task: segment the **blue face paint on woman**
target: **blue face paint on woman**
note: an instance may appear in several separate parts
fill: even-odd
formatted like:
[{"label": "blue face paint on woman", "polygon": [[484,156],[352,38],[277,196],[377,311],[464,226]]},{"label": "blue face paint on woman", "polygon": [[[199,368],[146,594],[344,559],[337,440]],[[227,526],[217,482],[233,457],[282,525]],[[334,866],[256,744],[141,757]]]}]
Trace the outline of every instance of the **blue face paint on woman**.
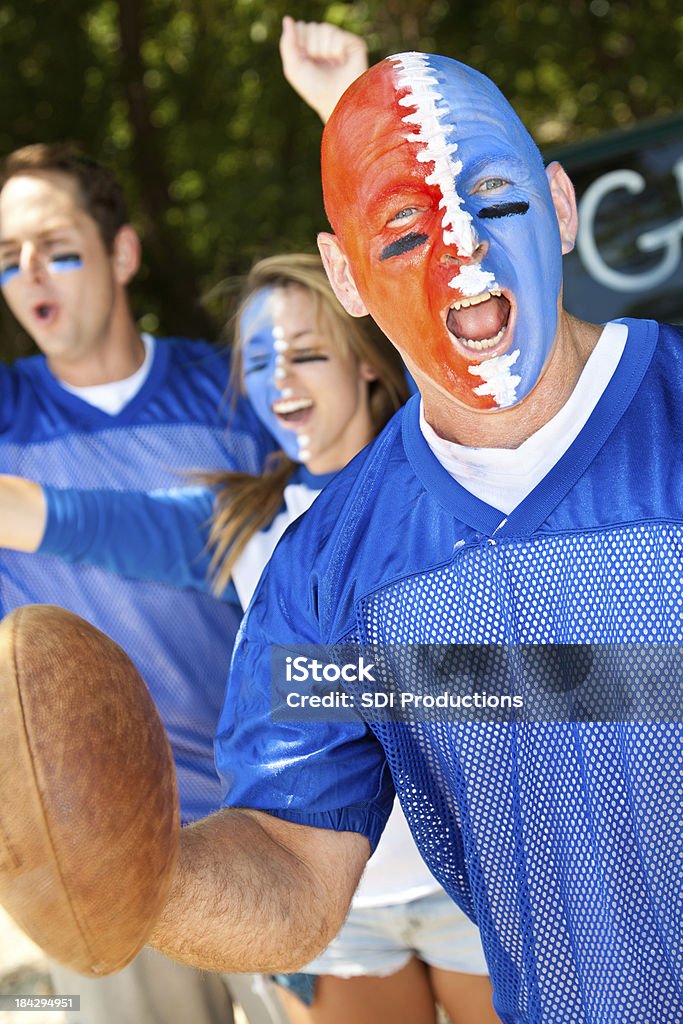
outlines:
[{"label": "blue face paint on woman", "polygon": [[240,334],[244,383],[247,396],[262,423],[276,439],[281,449],[293,460],[299,461],[301,457],[299,439],[295,431],[284,427],[273,410],[273,404],[287,397],[284,381],[284,358],[287,346],[283,333],[274,320],[272,308],[275,287],[266,287],[255,293],[247,302],[240,318]]},{"label": "blue face paint on woman", "polygon": [[[474,70],[447,58],[422,54],[400,54],[374,67],[348,92],[326,128],[323,161],[326,208],[350,264],[353,280],[369,312],[417,371],[468,407],[494,410],[516,405],[533,389],[547,364],[557,330],[562,248],[555,206],[539,151],[510,105],[492,82]],[[335,160],[343,147],[344,162]]]}]

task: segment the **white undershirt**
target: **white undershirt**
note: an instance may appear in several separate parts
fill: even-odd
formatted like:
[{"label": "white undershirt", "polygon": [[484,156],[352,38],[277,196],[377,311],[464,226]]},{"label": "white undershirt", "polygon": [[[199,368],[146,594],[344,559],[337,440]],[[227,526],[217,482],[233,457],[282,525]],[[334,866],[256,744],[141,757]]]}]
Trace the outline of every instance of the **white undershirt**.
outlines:
[{"label": "white undershirt", "polygon": [[147,334],[141,334],[145,352],[143,363],[132,375],[121,380],[88,386],[76,386],[68,384],[60,380],[60,385],[66,390],[88,403],[111,415],[117,415],[135,396],[140,390],[148,376],[153,360],[155,341],[153,337]]},{"label": "white undershirt", "polygon": [[276,515],[269,527],[252,535],[233,567],[231,575],[233,583],[242,607],[246,609],[262,574],[284,532],[291,523],[306,511],[320,492],[302,483],[291,483],[286,485],[283,496],[285,505],[285,509]]},{"label": "white undershirt", "polygon": [[439,437],[425,419],[422,403],[420,409],[420,428],[433,454],[450,475],[470,492],[491,506],[508,514],[534,489],[568,449],[578,435],[593,411],[616,369],[626,344],[628,329],[625,324],[610,323],[605,326],[597,343],[587,362],[569,399],[557,414],[516,449],[482,448],[467,447]]}]

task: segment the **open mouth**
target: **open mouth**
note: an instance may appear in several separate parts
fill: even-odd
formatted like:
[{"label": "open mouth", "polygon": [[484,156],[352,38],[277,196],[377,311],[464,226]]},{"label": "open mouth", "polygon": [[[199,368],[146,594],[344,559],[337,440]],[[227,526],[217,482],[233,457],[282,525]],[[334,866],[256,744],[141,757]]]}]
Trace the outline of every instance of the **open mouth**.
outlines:
[{"label": "open mouth", "polygon": [[56,304],[47,302],[41,302],[35,304],[32,308],[33,316],[42,323],[47,323],[55,317],[57,310]]},{"label": "open mouth", "polygon": [[446,325],[450,333],[458,344],[471,353],[480,352],[487,352],[500,344],[504,337],[509,323],[511,308],[510,301],[497,290],[493,290],[471,297],[464,298],[453,304],[449,310],[446,319]]},{"label": "open mouth", "polygon": [[305,423],[308,419],[314,404],[311,399],[299,398],[289,398],[277,401],[272,404],[272,410],[281,422],[293,427],[294,426]]}]

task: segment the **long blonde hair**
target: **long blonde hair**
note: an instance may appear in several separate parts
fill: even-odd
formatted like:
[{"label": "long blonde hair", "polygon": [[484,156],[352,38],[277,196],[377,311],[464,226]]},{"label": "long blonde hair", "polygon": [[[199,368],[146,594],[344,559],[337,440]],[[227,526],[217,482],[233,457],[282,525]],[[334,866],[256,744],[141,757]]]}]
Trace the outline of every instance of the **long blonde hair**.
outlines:
[{"label": "long blonde hair", "polygon": [[[254,294],[264,288],[297,286],[306,290],[314,299],[317,313],[342,353],[368,365],[376,377],[368,383],[369,412],[376,435],[409,396],[403,363],[394,348],[369,318],[361,320],[350,316],[343,308],[332,291],[319,257],[307,253],[267,257],[255,264],[246,279],[235,321],[235,334],[231,379],[234,394],[243,391],[241,320],[243,312]],[[270,524],[282,507],[284,488],[298,466],[280,450],[270,456],[263,474],[259,476],[233,471],[225,471],[204,475],[203,479],[217,490],[209,538],[213,552],[209,568],[214,593],[220,594],[228,584],[235,563],[253,534]]]}]

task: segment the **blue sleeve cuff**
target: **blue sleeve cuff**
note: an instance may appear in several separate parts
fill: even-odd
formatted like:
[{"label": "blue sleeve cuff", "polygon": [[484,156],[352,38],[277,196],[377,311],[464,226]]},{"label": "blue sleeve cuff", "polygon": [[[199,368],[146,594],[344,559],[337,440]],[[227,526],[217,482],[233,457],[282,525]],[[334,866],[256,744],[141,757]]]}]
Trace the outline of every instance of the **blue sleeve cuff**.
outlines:
[{"label": "blue sleeve cuff", "polygon": [[[87,551],[91,540],[87,527],[96,523],[96,516],[88,514],[88,492],[58,488],[43,484],[42,488],[45,498],[47,514],[44,534],[38,549],[39,553],[55,555],[66,558],[78,558],[82,551]],[[92,502],[93,507],[91,512],[96,513],[96,505]]]},{"label": "blue sleeve cuff", "polygon": [[269,810],[265,812],[275,817],[298,824],[331,830],[355,832],[364,836],[368,839],[373,853],[384,830],[388,815],[377,807],[368,805],[352,805],[341,809],[315,812],[308,812],[285,809]]}]

